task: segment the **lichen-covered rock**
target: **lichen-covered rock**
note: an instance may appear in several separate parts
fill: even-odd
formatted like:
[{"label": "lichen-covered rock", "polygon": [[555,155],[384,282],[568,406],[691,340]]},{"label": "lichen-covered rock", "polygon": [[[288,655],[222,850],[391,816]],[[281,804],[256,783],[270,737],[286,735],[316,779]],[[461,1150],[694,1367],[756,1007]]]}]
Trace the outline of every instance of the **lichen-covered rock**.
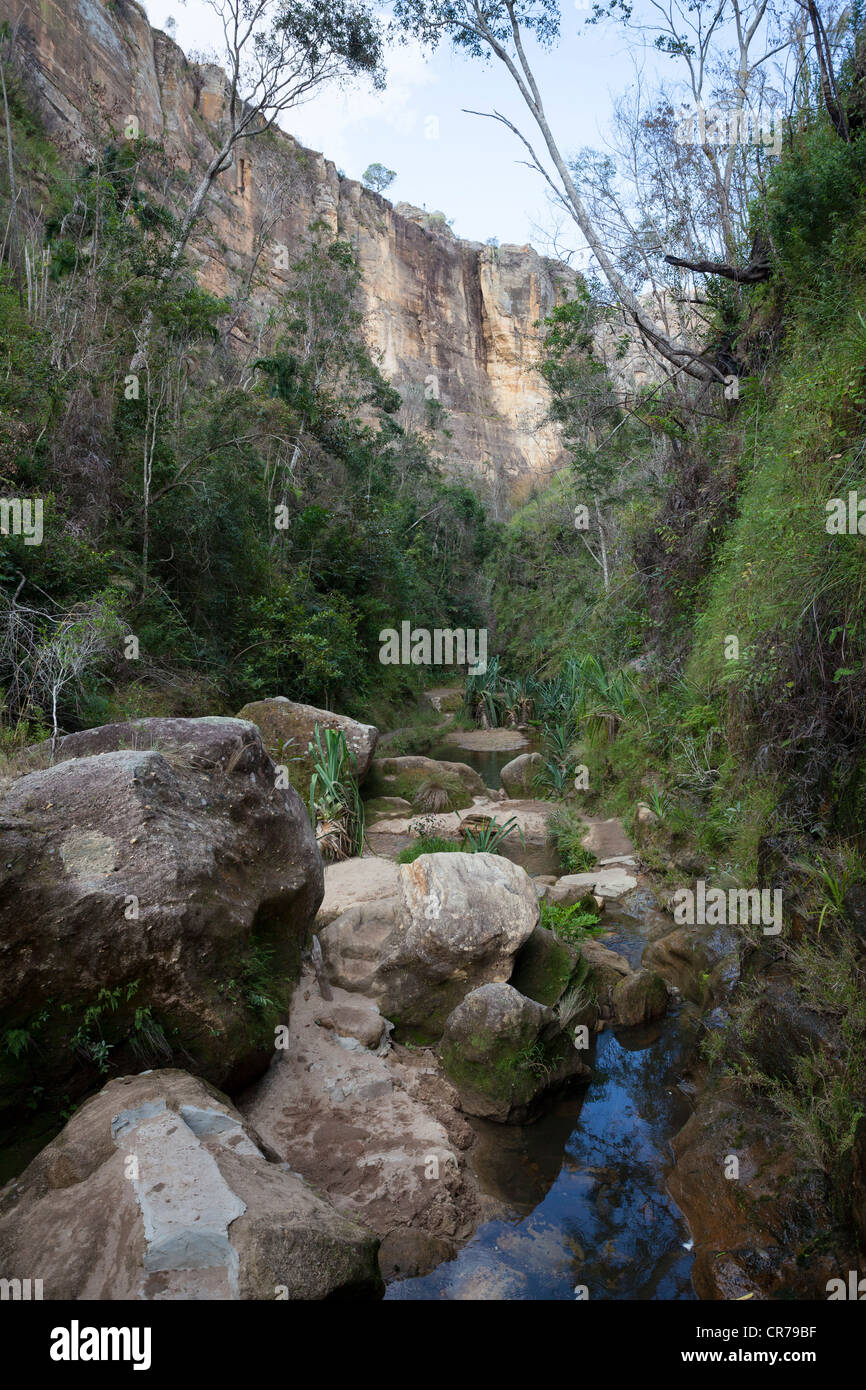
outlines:
[{"label": "lichen-covered rock", "polygon": [[382,1012],[397,1025],[397,1036],[428,1042],[438,1038],[451,1011],[470,990],[486,982],[509,980],[516,954],[538,922],[538,903],[531,879],[519,865],[493,854],[439,853],[419,856],[412,864],[400,866],[399,897],[356,905],[326,926],[320,936],[329,979],[341,988],[362,991],[376,999]]},{"label": "lichen-covered rock", "polygon": [[544,764],[540,754],[535,752],[520,754],[502,767],[500,771],[501,782],[509,797],[527,797],[533,795],[533,781],[538,769]]},{"label": "lichen-covered rock", "polygon": [[171,1069],[114,1079],[76,1113],[61,1132],[0,1195],[0,1240],[5,1278],[29,1278],[37,1270],[46,1300],[316,1300],[334,1296],[375,1297],[381,1292],[376,1238],[351,1218],[338,1212],[300,1177],[266,1156],[261,1141],[223,1094],[184,1072]]},{"label": "lichen-covered rock", "polygon": [[459,1092],[463,1108],[470,1114],[501,1122],[522,1123],[536,1115],[543,1098],[573,1078],[588,1078],[589,1072],[554,1011],[520,994],[510,984],[492,983],[472,990],[448,1017],[439,1050],[443,1068]]},{"label": "lichen-covered rock", "polygon": [[343,732],[348,747],[356,759],[358,781],[362,781],[368,772],[373,759],[378,739],[378,731],[374,726],[360,723],[350,718],[278,696],[260,700],[245,705],[237,717],[254,723],[260,729],[266,749],[275,763],[287,767],[292,784],[306,797],[315,764],[307,749],[318,725],[323,745],[325,730],[331,729]]},{"label": "lichen-covered rock", "polygon": [[228,719],[149,719],[95,729],[62,740],[58,764],[17,779],[0,802],[0,1004],[5,1028],[29,1033],[33,1053],[17,1079],[12,1058],[2,1059],[7,1101],[34,1084],[28,1062],[51,1059],[39,1083],[75,1095],[92,1086],[109,1064],[164,1063],[176,1052],[215,1083],[235,1087],[261,1073],[271,1056],[274,1022],[286,1008],[304,942],[323,893],[322,865],[305,809],[294,790],[277,788],[275,770],[254,724]]},{"label": "lichen-covered rock", "polygon": [[667,1010],[668,992],[664,981],[656,972],[646,969],[641,969],[625,977],[613,988],[612,1003],[615,1024],[630,1026],[648,1023],[664,1016]]}]

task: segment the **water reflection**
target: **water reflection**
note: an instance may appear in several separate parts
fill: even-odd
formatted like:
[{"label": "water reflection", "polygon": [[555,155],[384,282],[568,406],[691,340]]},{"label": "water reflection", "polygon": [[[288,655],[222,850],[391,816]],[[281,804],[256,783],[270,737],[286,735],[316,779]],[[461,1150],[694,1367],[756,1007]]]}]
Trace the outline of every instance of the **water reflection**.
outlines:
[{"label": "water reflection", "polygon": [[[663,1023],[647,1028],[603,1032],[597,1040],[592,1084],[565,1096],[550,1113],[530,1127],[511,1127],[480,1123],[473,1160],[485,1192],[505,1205],[503,1217],[487,1222],[458,1256],[426,1276],[390,1285],[388,1299],[574,1300],[576,1285],[587,1287],[589,1299],[692,1299],[691,1254],[683,1248],[689,1237],[684,1221],[664,1187],[670,1140],[688,1117],[688,1103],[676,1089],[691,1034],[688,1020],[673,1012]],[[642,943],[637,922],[615,913],[609,945],[632,956]]]},{"label": "water reflection", "polygon": [[501,785],[501,768],[521,754],[535,751],[535,744],[527,740],[524,746],[514,749],[466,749],[453,742],[443,742],[432,749],[427,756],[436,760],[455,761],[467,764],[479,773],[485,786],[492,789],[498,789]]}]

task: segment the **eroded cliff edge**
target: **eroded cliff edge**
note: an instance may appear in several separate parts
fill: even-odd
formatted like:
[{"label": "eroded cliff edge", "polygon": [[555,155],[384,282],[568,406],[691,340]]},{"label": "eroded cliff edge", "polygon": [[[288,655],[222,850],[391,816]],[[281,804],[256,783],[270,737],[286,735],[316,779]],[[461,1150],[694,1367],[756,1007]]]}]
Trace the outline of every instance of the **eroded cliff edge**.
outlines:
[{"label": "eroded cliff edge", "polygon": [[[312,221],[319,219],[353,244],[362,269],[366,332],[386,376],[404,395],[404,409],[415,426],[424,421],[425,399],[436,394],[448,413],[434,446],[447,471],[480,473],[498,496],[524,492],[534,477],[545,477],[564,460],[557,430],[544,424],[546,385],[535,370],[540,322],[575,274],[527,246],[492,246],[459,240],[445,223],[408,204],[396,205],[339,173],[333,163],[279,131],[242,148],[234,165],[222,175],[191,244],[189,255],[207,289],[238,302],[234,337],[255,339],[257,321],[280,294],[287,248],[290,259]],[[224,99],[224,75],[218,66],[189,62],[173,39],[151,27],[141,6],[128,0],[42,0],[38,6],[18,0],[0,0],[0,15],[20,23],[18,41],[28,80],[49,134],[79,157],[105,138],[106,118],[121,138],[129,116],[136,117],[141,135],[162,142],[175,165],[177,194],[194,182],[209,158]]]}]

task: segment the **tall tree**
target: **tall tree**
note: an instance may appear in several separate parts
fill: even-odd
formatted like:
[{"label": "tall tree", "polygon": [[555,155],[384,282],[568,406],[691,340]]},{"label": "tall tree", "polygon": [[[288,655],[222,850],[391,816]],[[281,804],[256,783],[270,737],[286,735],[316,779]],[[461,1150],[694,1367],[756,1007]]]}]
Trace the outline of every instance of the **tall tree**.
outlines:
[{"label": "tall tree", "polygon": [[478,59],[494,55],[508,70],[541,135],[547,155],[543,158],[523,131],[499,112],[486,113],[509,128],[521,141],[528,153],[531,165],[543,176],[557,202],[577,225],[614,294],[644,338],[674,368],[702,381],[723,380],[723,372],[684,342],[670,336],[654,321],[609,251],[582,198],[573,173],[548,119],[540,87],[527,53],[527,39],[533,39],[543,48],[551,48],[559,38],[561,15],[558,0],[394,0],[395,20],[403,31],[434,47],[445,37]]},{"label": "tall tree", "polygon": [[[327,6],[313,0],[207,0],[222,26],[223,42],[216,56],[226,71],[226,100],[216,128],[215,150],[179,220],[163,274],[168,280],[174,274],[218,176],[231,166],[238,146],[263,134],[285,113],[324,85],[366,74],[380,87],[384,84],[381,25],[364,0],[328,0]],[[150,318],[145,319],[132,371],[144,366],[150,335]]]}]

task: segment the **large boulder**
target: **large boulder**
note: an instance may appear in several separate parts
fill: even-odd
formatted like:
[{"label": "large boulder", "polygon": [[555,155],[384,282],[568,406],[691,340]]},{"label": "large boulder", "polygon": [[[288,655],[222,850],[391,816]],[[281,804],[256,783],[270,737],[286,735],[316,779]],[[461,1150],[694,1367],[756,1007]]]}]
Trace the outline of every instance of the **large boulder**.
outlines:
[{"label": "large boulder", "polygon": [[339,1213],[302,1178],[265,1155],[261,1140],[220,1092],[184,1072],[171,1069],[115,1079],[79,1110],[60,1133],[0,1195],[0,1244],[5,1278],[27,1278],[38,1272],[45,1300],[315,1300],[336,1296],[377,1296],[381,1290],[375,1237],[349,1217]]},{"label": "large boulder", "polygon": [[294,790],[277,788],[275,770],[254,724],[231,719],[151,720],[108,726],[62,740],[57,764],[17,779],[0,802],[0,1009],[6,1030],[18,1030],[26,1044],[19,1062],[3,1058],[6,1098],[27,1100],[35,1080],[46,1088],[42,1101],[91,1088],[110,1067],[162,1063],[176,1054],[215,1083],[234,1088],[262,1073],[272,1053],[274,1024],[286,1012],[292,981],[298,977],[302,946],[322,897],[323,869],[305,808]]},{"label": "large boulder", "polygon": [[292,784],[306,797],[314,768],[313,761],[307,750],[318,724],[324,745],[324,730],[331,729],[342,731],[357,763],[358,780],[362,781],[368,772],[373,759],[379,735],[376,727],[358,722],[350,718],[278,696],[251,702],[240,710],[237,717],[254,723],[260,729],[266,749],[275,763],[287,767]]},{"label": "large boulder", "polygon": [[365,992],[376,999],[384,1014],[397,1025],[398,1035],[425,1041],[437,1040],[451,1011],[469,991],[481,984],[510,979],[515,955],[538,923],[538,903],[532,881],[521,867],[502,857],[490,854],[439,853],[419,856],[413,863],[400,866],[399,897],[355,905],[323,930],[321,939],[328,975],[338,987]]},{"label": "large boulder", "polygon": [[435,1056],[426,1050],[394,1048],[375,1038],[387,1025],[370,999],[334,988],[332,1000],[323,1001],[310,974],[306,973],[295,995],[285,1048],[279,1048],[266,1075],[238,1102],[243,1112],[266,1143],[342,1212],[355,1218],[381,1238],[380,1265],[386,1275],[415,1276],[454,1256],[462,1243],[472,1236],[480,1218],[476,1180],[463,1155],[475,1138],[467,1119],[460,1113],[458,1097],[437,1066]]},{"label": "large boulder", "polygon": [[399,873],[397,864],[392,860],[376,856],[353,858],[326,866],[324,873],[324,896],[316,918],[316,929],[327,925],[356,905],[371,902],[376,903],[396,895],[399,890]]},{"label": "large boulder", "polygon": [[500,777],[502,785],[509,797],[517,798],[533,796],[533,782],[537,772],[544,764],[540,753],[522,753],[501,768]]},{"label": "large boulder", "polygon": [[668,1003],[668,992],[664,980],[656,972],[646,969],[642,969],[622,978],[612,991],[612,1001],[614,1020],[617,1024],[631,1026],[646,1024],[664,1016]]},{"label": "large boulder", "polygon": [[470,807],[475,797],[485,798],[486,790],[481,776],[466,763],[432,759],[421,755],[409,755],[400,757],[378,757],[373,762],[365,793],[370,798],[399,797],[409,802],[414,812],[451,812]]},{"label": "large boulder", "polygon": [[536,1115],[543,1098],[577,1076],[587,1080],[590,1073],[554,1010],[527,998],[507,983],[490,983],[471,991],[448,1017],[439,1050],[443,1068],[459,1092],[463,1109],[469,1114],[501,1122],[522,1123]]},{"label": "large boulder", "polygon": [[392,957],[399,942],[400,896],[396,894],[390,897],[354,903],[324,927],[317,925],[326,971],[331,983],[344,990],[362,993],[378,1000],[384,1009],[385,988],[384,973],[386,964]]}]

